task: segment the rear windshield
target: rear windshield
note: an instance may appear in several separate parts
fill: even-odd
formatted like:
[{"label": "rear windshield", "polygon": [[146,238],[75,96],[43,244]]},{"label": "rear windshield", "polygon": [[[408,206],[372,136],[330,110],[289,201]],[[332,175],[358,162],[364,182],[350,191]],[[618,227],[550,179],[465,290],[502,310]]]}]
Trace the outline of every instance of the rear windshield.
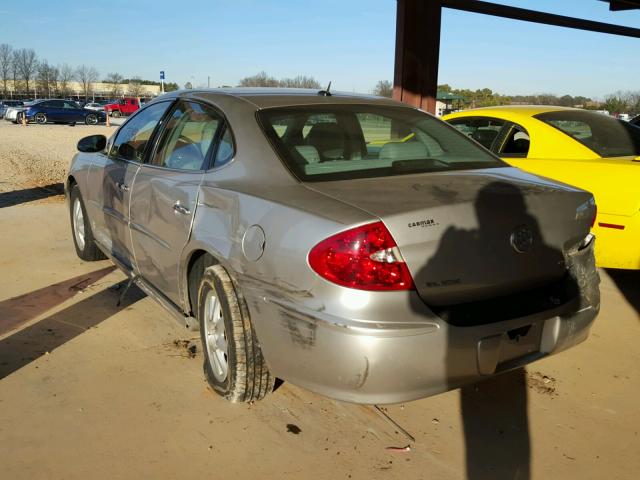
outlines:
[{"label": "rear windshield", "polygon": [[324,181],[391,176],[406,174],[480,168],[505,167],[504,163],[445,123],[415,109],[404,107],[387,107],[364,105],[311,106],[267,109],[258,113],[260,123],[279,155],[296,177],[303,181]]},{"label": "rear windshield", "polygon": [[538,119],[560,130],[584,145],[600,156],[603,157],[636,156],[640,155],[640,128],[623,121],[615,119],[604,114],[578,110],[576,111],[559,111],[542,113],[534,116]]}]

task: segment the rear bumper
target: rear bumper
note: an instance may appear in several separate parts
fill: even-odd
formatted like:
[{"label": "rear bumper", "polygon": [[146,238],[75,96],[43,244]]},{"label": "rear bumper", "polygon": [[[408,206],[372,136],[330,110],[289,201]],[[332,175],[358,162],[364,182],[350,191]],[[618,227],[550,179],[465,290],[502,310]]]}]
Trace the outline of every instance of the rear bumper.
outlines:
[{"label": "rear bumper", "polygon": [[[261,338],[267,361],[276,376],[324,395],[341,400],[369,404],[397,403],[430,396],[522,366],[575,345],[586,339],[591,325],[599,309],[594,306],[566,316],[557,315],[547,318],[526,318],[479,327],[463,328],[441,326],[432,330],[401,332],[350,331],[321,322],[313,326],[291,312],[286,313],[298,326],[281,330],[282,340],[270,339],[269,349]],[[526,332],[525,336],[517,337],[517,331]]]},{"label": "rear bumper", "polygon": [[[560,352],[585,340],[599,309],[599,279],[593,259],[593,250],[590,246],[571,267],[570,274],[574,277],[580,292],[572,301],[556,308],[524,317],[466,327],[457,327],[437,318],[424,303],[420,313],[413,308],[397,312],[397,317],[385,324],[349,320],[345,322],[322,311],[303,307],[293,302],[249,288],[245,291],[254,324],[267,362],[274,375],[308,389],[340,400],[369,404],[397,403],[433,395],[519,367],[546,356]],[[415,307],[421,301],[408,297],[409,303]],[[422,323],[415,322],[416,316],[422,316]],[[414,291],[408,294],[418,297]]]}]

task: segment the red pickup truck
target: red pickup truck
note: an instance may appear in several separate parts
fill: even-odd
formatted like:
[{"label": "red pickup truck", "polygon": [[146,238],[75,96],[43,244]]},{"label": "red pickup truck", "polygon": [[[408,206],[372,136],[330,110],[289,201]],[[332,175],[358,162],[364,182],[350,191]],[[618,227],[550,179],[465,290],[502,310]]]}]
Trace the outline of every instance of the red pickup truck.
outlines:
[{"label": "red pickup truck", "polygon": [[130,115],[142,107],[138,98],[126,97],[115,102],[104,105],[104,108],[107,114],[115,117],[126,116]]}]

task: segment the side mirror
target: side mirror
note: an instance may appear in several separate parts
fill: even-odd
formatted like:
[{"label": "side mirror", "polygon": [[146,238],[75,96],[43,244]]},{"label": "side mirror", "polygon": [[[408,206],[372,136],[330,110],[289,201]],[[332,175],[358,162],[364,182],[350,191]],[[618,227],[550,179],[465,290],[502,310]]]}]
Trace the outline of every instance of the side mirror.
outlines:
[{"label": "side mirror", "polygon": [[77,146],[78,151],[86,153],[94,153],[99,152],[104,150],[106,146],[107,140],[106,136],[102,135],[93,135],[82,138],[78,143]]}]

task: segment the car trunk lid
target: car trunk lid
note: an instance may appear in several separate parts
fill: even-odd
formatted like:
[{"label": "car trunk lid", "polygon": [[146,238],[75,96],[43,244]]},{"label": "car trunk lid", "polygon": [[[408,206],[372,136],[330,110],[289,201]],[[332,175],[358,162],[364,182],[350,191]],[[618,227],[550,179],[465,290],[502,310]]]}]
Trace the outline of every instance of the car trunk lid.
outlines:
[{"label": "car trunk lid", "polygon": [[327,182],[306,183],[307,187],[364,210],[382,220],[394,238],[411,273],[418,293],[428,305],[451,305],[501,296],[533,288],[561,279],[566,271],[563,252],[579,243],[588,233],[593,216],[592,194],[510,168],[488,169]]}]

